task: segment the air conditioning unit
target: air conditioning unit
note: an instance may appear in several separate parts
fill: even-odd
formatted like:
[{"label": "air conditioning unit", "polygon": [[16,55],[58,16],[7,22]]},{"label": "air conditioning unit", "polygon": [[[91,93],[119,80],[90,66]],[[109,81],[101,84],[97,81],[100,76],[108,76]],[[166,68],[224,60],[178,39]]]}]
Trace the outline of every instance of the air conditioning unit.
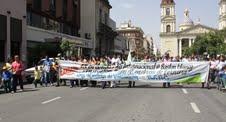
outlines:
[{"label": "air conditioning unit", "polygon": [[89,33],[85,33],[85,38],[87,39],[91,39],[91,34]]},{"label": "air conditioning unit", "polygon": [[78,5],[78,0],[73,0],[73,4],[75,5]]}]

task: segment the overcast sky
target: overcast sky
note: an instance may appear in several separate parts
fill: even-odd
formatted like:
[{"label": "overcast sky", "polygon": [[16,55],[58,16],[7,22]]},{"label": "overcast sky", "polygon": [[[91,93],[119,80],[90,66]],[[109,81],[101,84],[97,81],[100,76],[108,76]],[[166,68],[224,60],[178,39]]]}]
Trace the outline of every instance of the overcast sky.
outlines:
[{"label": "overcast sky", "polygon": [[[159,42],[160,22],[160,6],[161,0],[110,0],[110,2],[113,7],[111,11],[111,18],[113,18],[116,22],[118,27],[122,22],[126,21],[131,20],[134,26],[139,26],[144,30],[145,34],[149,34],[154,38],[155,42]],[[183,21],[183,14],[185,9],[188,8],[190,11],[190,18],[195,22],[197,22],[198,18],[200,18],[202,24],[215,28],[219,27],[218,26],[218,6],[219,0],[175,0],[176,4],[177,29],[178,31],[178,24],[181,24]]]}]

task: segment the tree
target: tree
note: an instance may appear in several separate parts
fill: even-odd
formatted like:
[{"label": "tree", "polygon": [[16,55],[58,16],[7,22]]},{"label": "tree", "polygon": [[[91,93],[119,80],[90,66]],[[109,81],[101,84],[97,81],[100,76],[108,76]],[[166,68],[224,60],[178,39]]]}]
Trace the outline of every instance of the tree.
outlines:
[{"label": "tree", "polygon": [[226,29],[219,31],[211,32],[201,35],[197,36],[193,45],[189,48],[185,49],[184,54],[185,55],[190,55],[194,54],[198,55],[202,55],[206,52],[212,56],[219,54],[226,54],[226,45],[225,41],[226,35]]},{"label": "tree", "polygon": [[64,42],[63,40],[60,46],[61,49],[64,56],[67,55],[65,56],[69,56],[69,54],[71,50],[72,46],[70,42],[68,40],[64,40]]}]

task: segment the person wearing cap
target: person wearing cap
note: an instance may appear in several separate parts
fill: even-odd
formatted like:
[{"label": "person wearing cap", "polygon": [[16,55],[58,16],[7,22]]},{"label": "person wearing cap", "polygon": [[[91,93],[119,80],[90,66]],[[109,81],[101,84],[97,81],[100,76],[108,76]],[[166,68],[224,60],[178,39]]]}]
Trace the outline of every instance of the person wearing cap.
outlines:
[{"label": "person wearing cap", "polygon": [[6,66],[5,65],[2,70],[3,70],[2,73],[2,79],[5,92],[6,93],[11,92],[11,82],[12,74],[9,70],[8,71]]},{"label": "person wearing cap", "polygon": [[23,65],[21,60],[20,60],[18,55],[15,55],[14,58],[14,62],[12,64],[13,81],[12,84],[13,87],[12,88],[13,92],[16,92],[17,90],[17,85],[19,81],[20,89],[23,91],[24,90],[23,85],[22,75]]},{"label": "person wearing cap", "polygon": [[11,59],[9,58],[8,57],[6,64],[5,62],[5,66],[9,72],[10,70],[11,72],[12,67],[11,63],[12,63]]}]

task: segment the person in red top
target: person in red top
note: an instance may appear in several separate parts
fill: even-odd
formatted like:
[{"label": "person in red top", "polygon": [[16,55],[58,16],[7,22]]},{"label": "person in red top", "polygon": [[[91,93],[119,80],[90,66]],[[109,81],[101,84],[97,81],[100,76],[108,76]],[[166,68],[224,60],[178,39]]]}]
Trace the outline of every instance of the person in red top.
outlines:
[{"label": "person in red top", "polygon": [[12,86],[13,92],[16,92],[17,88],[17,84],[19,83],[21,89],[23,92],[23,86],[22,75],[23,65],[21,61],[20,60],[18,55],[14,56],[14,62],[12,63],[12,67],[13,79]]}]

